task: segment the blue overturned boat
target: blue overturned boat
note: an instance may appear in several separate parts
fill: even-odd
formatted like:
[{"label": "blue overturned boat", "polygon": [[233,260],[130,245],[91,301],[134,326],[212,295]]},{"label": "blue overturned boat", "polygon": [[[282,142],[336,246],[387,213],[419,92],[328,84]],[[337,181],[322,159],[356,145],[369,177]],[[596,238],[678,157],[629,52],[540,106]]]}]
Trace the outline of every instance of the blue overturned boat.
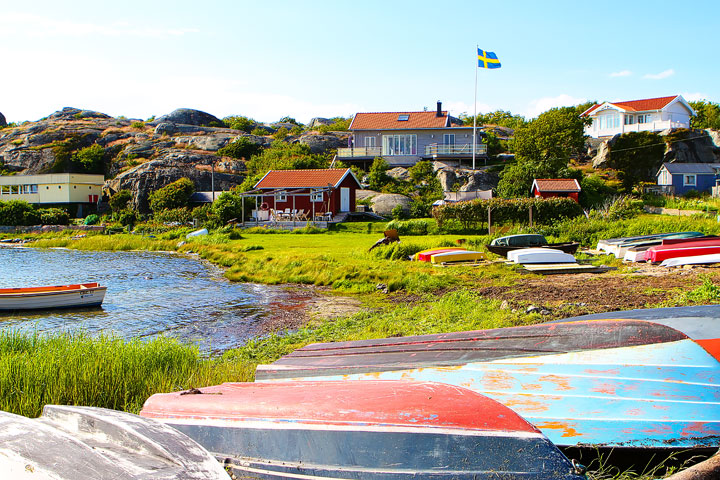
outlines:
[{"label": "blue overturned boat", "polygon": [[397,379],[441,382],[459,386],[484,394],[513,410],[538,428],[556,445],[564,447],[606,447],[691,449],[720,447],[720,305],[639,310],[578,317],[536,325],[477,331],[383,339],[307,345],[269,365],[258,366],[256,382],[295,379],[335,379],[358,380]]}]

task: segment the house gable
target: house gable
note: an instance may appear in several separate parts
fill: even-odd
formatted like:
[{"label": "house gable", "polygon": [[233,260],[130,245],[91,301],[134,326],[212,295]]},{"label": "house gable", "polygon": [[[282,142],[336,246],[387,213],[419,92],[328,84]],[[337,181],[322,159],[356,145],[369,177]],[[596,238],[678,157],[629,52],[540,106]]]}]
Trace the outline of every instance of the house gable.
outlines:
[{"label": "house gable", "polygon": [[308,188],[320,188],[329,186],[338,187],[349,175],[359,189],[361,188],[360,183],[350,169],[308,169],[306,170],[271,170],[253,187],[256,189],[274,189],[293,188],[297,189]]}]

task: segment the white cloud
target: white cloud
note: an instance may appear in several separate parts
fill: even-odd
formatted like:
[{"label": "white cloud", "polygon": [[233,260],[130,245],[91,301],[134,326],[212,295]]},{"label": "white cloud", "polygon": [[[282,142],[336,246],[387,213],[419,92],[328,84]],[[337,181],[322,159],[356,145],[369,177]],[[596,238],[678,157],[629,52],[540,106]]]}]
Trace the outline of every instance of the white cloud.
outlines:
[{"label": "white cloud", "polygon": [[54,36],[67,37],[81,37],[97,35],[109,37],[137,37],[148,38],[175,37],[199,31],[193,28],[170,28],[148,27],[133,25],[123,22],[116,22],[104,24],[82,23],[65,20],[59,20],[36,15],[21,13],[4,13],[0,18],[0,37],[50,37]]},{"label": "white cloud", "polygon": [[709,96],[703,93],[691,93],[687,92],[681,94],[684,99],[689,102],[694,101],[696,101],[707,100]]},{"label": "white cloud", "polygon": [[663,79],[667,78],[675,74],[675,73],[674,69],[669,69],[664,71],[657,74],[647,74],[642,78],[656,80]]},{"label": "white cloud", "polygon": [[621,71],[610,73],[609,77],[622,77],[631,76],[632,74],[633,73],[629,70],[623,70]]},{"label": "white cloud", "polygon": [[526,107],[526,111],[522,114],[528,119],[536,117],[540,114],[555,107],[572,106],[580,104],[588,100],[584,98],[577,98],[566,94],[562,94],[555,97],[546,97],[534,100]]}]

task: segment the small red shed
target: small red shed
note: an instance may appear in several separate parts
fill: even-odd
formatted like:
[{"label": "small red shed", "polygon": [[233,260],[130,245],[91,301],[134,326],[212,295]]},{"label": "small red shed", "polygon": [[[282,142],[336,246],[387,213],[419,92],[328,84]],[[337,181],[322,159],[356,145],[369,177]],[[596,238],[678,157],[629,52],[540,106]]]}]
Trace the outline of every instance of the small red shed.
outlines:
[{"label": "small red shed", "polygon": [[273,170],[269,171],[255,186],[255,190],[259,190],[260,203],[259,207],[263,209],[271,209],[281,211],[286,209],[297,210],[304,210],[306,214],[315,215],[325,213],[335,215],[341,212],[353,212],[356,208],[356,191],[362,186],[351,170],[347,169]]},{"label": "small red shed", "polygon": [[535,197],[547,198],[558,197],[568,197],[574,199],[577,203],[579,200],[579,194],[581,190],[579,183],[576,179],[534,179],[532,187],[532,192]]}]

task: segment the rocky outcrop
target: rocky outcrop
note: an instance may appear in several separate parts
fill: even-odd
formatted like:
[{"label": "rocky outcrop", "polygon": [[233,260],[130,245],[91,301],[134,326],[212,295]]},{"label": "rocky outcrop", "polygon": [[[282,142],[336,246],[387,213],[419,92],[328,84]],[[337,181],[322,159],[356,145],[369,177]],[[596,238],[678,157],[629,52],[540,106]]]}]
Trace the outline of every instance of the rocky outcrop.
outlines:
[{"label": "rocky outcrop", "polygon": [[303,135],[297,140],[302,144],[308,145],[312,153],[317,154],[326,152],[330,150],[340,148],[347,145],[347,135],[342,136],[338,135]]},{"label": "rocky outcrop", "polygon": [[66,107],[61,110],[53,113],[46,118],[50,120],[68,120],[91,119],[108,119],[113,118],[106,114],[90,110],[79,109],[72,107]]},{"label": "rocky outcrop", "polygon": [[7,126],[6,118],[4,116],[0,111],[0,127],[4,127]]},{"label": "rocky outcrop", "polygon": [[175,110],[169,114],[161,116],[154,120],[148,123],[151,125],[156,126],[162,123],[167,123],[184,125],[205,126],[217,126],[222,125],[222,121],[213,115],[202,111],[185,108],[181,108]]},{"label": "rocky outcrop", "polygon": [[444,192],[457,191],[464,192],[482,190],[480,191],[492,190],[497,187],[499,180],[498,174],[485,169],[475,170],[455,167],[441,162],[434,162],[433,167],[437,177],[440,182]]},{"label": "rocky outcrop", "polygon": [[242,183],[244,179],[244,167],[241,161],[227,161],[217,164],[218,157],[211,154],[201,154],[175,149],[166,152],[157,158],[141,164],[121,173],[105,183],[113,191],[128,189],[133,193],[132,206],[143,212],[147,212],[149,208],[148,198],[150,193],[183,177],[191,179],[195,185],[197,191],[209,191],[213,183],[212,165],[215,165],[214,180],[215,191],[227,190]]},{"label": "rocky outcrop", "polygon": [[407,181],[410,179],[410,175],[408,169],[401,167],[396,167],[391,169],[387,170],[386,174],[391,177],[397,180],[403,181]]},{"label": "rocky outcrop", "polygon": [[375,213],[382,216],[391,216],[393,209],[400,205],[406,213],[410,213],[410,205],[412,202],[410,198],[404,195],[396,194],[381,194],[383,193],[371,197],[371,210]]},{"label": "rocky outcrop", "polygon": [[[685,139],[674,139],[673,143],[668,143],[663,157],[659,162],[696,163],[715,163],[720,162],[720,132],[708,129],[709,130],[688,130],[685,134]],[[608,140],[602,141],[597,147],[592,162],[593,168],[604,168],[608,166],[609,156],[615,143],[622,136],[618,134]],[[679,131],[673,130],[666,130],[658,133],[664,138]]]}]

